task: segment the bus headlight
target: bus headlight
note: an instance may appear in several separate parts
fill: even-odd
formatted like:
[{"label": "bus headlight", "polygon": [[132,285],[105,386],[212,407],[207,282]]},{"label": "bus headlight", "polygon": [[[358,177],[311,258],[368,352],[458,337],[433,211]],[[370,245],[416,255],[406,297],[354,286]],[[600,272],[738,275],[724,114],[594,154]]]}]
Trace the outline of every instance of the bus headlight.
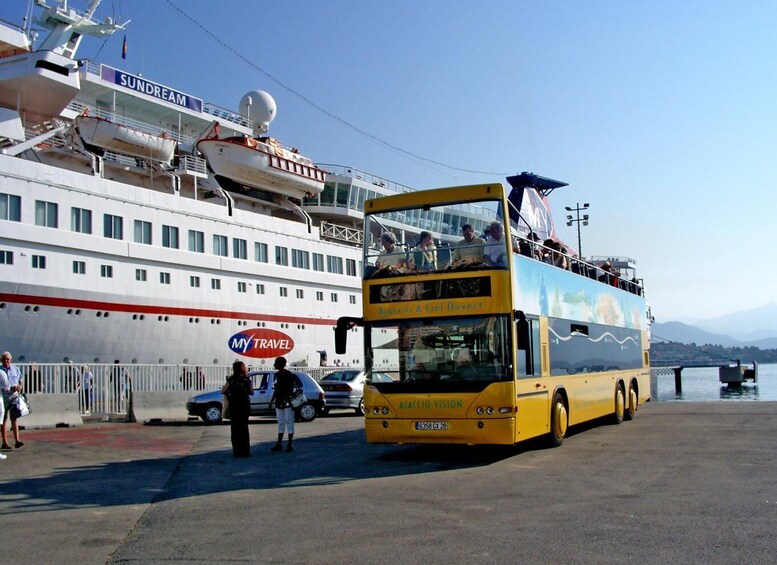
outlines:
[{"label": "bus headlight", "polygon": [[484,411],[483,407],[477,407],[476,412],[478,415],[482,415],[484,412]]},{"label": "bus headlight", "polygon": [[490,406],[486,408],[486,412],[488,415],[492,415],[494,411],[493,407],[490,407]]}]

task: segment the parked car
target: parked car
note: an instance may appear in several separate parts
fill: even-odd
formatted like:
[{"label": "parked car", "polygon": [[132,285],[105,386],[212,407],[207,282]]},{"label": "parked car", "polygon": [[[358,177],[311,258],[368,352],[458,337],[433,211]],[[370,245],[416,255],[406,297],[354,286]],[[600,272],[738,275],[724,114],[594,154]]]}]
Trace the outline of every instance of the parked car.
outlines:
[{"label": "parked car", "polygon": [[[324,411],[325,415],[332,408],[352,408],[359,415],[364,415],[364,408],[363,391],[366,378],[366,372],[355,369],[345,369],[329,373],[321,379],[320,384],[326,395],[327,402]],[[394,380],[387,374],[373,372],[371,378],[373,382],[390,382]]]},{"label": "parked car", "polygon": [[[319,384],[307,373],[298,371],[292,371],[295,377],[297,387],[301,387],[307,401],[295,410],[296,419],[306,422],[313,421],[318,414],[325,413],[325,393]],[[276,371],[272,370],[265,371],[253,371],[248,374],[253,383],[254,392],[251,396],[251,416],[262,415],[275,415],[275,410],[269,406],[273,391]],[[192,396],[188,401],[186,407],[190,415],[199,417],[207,423],[216,423],[222,420],[222,406],[223,396],[219,389],[218,390]]]}]

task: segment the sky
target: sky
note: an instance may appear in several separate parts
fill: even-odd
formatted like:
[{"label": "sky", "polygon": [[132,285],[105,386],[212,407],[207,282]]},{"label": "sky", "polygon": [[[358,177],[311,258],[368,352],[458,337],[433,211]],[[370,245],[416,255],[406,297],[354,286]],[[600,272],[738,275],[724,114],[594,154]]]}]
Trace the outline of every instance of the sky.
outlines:
[{"label": "sky", "polygon": [[[507,175],[528,171],[569,183],[549,196],[559,236],[577,250],[577,229],[565,226],[565,207],[589,202],[590,225],[582,227],[582,255],[628,256],[636,260],[656,322],[708,319],[774,302],[777,286],[777,196],[775,174],[777,139],[777,1],[612,1],[312,0],[308,1],[220,0],[104,0],[97,14],[127,20],[127,60],[120,59],[124,31],[104,40],[86,40],[78,56],[114,66],[236,111],[241,96],[255,88],[268,91],[279,107],[269,133],[319,163],[348,165],[418,189],[504,181]],[[24,15],[28,0],[0,0],[0,18],[16,22]],[[71,0],[80,9],[87,3]]]}]

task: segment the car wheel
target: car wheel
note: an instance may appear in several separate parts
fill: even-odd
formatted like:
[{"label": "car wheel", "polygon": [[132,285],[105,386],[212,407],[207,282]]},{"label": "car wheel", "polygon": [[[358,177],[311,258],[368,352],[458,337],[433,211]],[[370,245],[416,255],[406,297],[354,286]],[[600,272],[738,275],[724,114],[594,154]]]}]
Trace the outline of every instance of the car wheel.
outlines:
[{"label": "car wheel", "polygon": [[313,421],[316,417],[317,413],[315,407],[309,403],[304,403],[301,407],[297,409],[297,415],[300,420],[304,422],[309,422]]},{"label": "car wheel", "polygon": [[355,408],[355,411],[357,415],[362,416],[365,414],[364,407],[364,400],[362,397],[359,402],[359,404],[357,408]]},{"label": "car wheel", "polygon": [[208,405],[202,417],[203,421],[210,424],[214,424],[220,422],[222,419],[222,405],[217,403],[213,403]]}]

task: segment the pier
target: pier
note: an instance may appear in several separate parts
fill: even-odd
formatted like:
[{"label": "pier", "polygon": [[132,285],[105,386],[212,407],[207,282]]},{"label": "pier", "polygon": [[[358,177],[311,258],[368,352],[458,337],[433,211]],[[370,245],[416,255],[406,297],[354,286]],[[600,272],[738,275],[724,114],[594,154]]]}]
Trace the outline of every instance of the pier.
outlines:
[{"label": "pier", "polygon": [[682,393],[682,370],[688,368],[717,368],[719,371],[719,381],[730,386],[741,386],[742,383],[750,380],[757,383],[757,363],[754,361],[751,369],[741,364],[740,360],[735,360],[736,365],[731,366],[719,362],[701,361],[703,362],[695,361],[688,363],[666,366],[656,367],[651,367],[651,398],[657,398],[657,378],[663,375],[673,375],[675,383],[675,391],[678,395]]}]

